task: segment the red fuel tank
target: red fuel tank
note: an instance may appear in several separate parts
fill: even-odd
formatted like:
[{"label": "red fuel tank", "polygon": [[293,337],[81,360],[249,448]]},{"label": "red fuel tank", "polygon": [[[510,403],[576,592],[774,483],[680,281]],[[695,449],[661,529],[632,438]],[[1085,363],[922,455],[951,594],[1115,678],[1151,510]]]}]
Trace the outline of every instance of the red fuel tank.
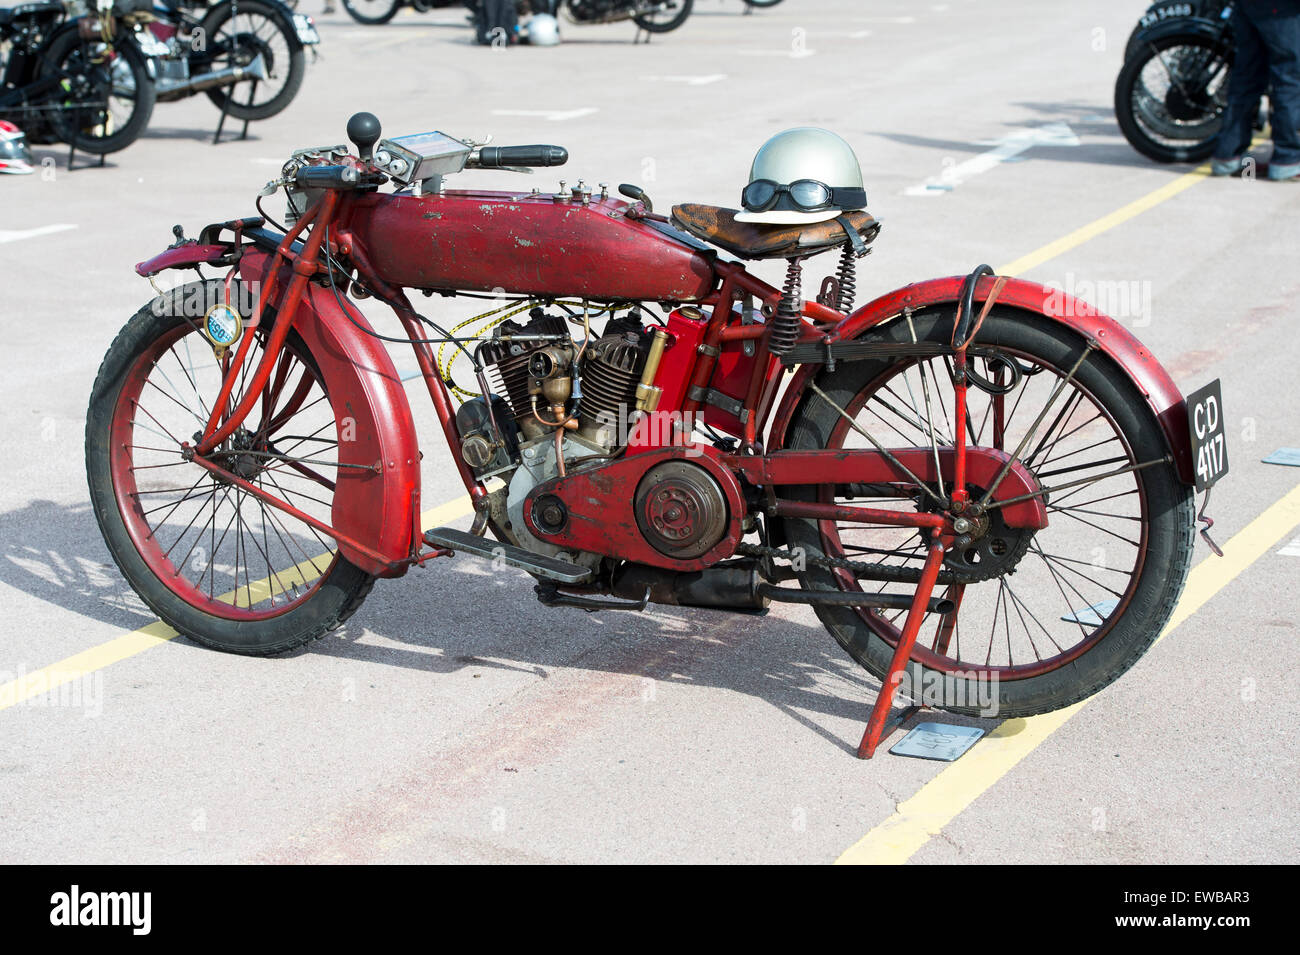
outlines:
[{"label": "red fuel tank", "polygon": [[640,220],[627,218],[628,204],[617,200],[594,198],[588,203],[546,194],[452,191],[422,196],[376,194],[358,199],[348,226],[381,277],[393,284],[414,288],[489,291],[500,288],[508,294],[585,297],[597,300],[695,301],[707,296],[716,283],[711,258]]}]

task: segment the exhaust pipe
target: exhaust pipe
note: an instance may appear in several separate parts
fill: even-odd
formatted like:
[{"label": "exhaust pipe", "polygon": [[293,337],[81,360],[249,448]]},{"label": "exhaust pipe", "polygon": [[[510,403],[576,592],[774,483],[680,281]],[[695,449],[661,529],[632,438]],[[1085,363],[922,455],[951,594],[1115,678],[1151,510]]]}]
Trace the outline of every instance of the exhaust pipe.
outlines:
[{"label": "exhaust pipe", "polygon": [[768,606],[770,600],[760,592],[761,579],[756,561],[749,558],[723,562],[699,572],[679,572],[638,564],[625,564],[616,572],[612,581],[611,594],[630,600],[641,600],[648,592],[649,600],[657,604],[751,611],[762,610]]},{"label": "exhaust pipe", "polygon": [[[908,610],[912,605],[913,595],[829,590],[808,590],[780,587],[764,581],[759,572],[757,562],[751,559],[736,559],[696,572],[682,573],[640,564],[625,564],[616,571],[611,582],[611,594],[632,601],[647,600],[659,604],[755,612],[766,609],[771,602]],[[949,598],[935,597],[928,600],[927,611],[936,614],[950,613],[956,605]]]},{"label": "exhaust pipe", "polygon": [[206,90],[234,85],[241,82],[266,80],[268,76],[263,56],[259,53],[245,66],[235,66],[202,74],[188,79],[173,79],[160,77],[156,82],[156,91],[159,99],[176,99]]}]

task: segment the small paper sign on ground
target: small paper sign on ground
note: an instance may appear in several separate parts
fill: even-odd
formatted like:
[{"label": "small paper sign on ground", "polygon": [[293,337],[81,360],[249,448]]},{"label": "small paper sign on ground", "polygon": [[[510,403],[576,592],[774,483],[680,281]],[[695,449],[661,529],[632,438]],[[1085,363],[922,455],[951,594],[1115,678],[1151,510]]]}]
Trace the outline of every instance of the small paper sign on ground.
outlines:
[{"label": "small paper sign on ground", "polygon": [[1118,601],[1114,599],[1106,599],[1077,611],[1066,614],[1060,618],[1063,622],[1072,623],[1077,623],[1087,626],[1095,627],[1100,625],[1103,621],[1118,605]]},{"label": "small paper sign on ground", "polygon": [[1263,463],[1300,467],[1300,448],[1283,447],[1276,450],[1262,460]]},{"label": "small paper sign on ground", "polygon": [[984,730],[967,726],[926,722],[919,724],[889,750],[890,754],[942,761],[954,761],[971,748],[984,734]]}]

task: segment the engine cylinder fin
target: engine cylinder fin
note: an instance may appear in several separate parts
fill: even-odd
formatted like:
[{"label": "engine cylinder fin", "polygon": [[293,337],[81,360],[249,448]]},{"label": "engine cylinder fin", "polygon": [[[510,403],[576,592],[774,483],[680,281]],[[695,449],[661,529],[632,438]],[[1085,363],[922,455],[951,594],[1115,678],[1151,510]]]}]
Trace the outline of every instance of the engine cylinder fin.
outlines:
[{"label": "engine cylinder fin", "polygon": [[526,436],[531,437],[544,430],[532,416],[529,388],[529,361],[532,354],[549,343],[546,339],[510,341],[511,335],[567,335],[567,328],[563,319],[538,312],[524,325],[507,321],[498,327],[499,336],[506,336],[506,341],[497,336],[485,345],[480,354],[488,369],[489,381],[507,400],[516,423]]},{"label": "engine cylinder fin", "polygon": [[597,341],[584,361],[582,382],[583,402],[578,432],[607,446],[618,443],[620,423],[626,424],[635,407],[635,394],[647,349],[647,343],[642,335],[633,332],[617,335],[609,335]]}]

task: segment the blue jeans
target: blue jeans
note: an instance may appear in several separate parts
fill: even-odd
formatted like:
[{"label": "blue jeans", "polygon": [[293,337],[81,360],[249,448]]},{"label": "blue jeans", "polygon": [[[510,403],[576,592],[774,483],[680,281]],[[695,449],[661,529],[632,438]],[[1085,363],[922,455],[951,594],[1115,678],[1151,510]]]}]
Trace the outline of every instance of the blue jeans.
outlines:
[{"label": "blue jeans", "polygon": [[1275,165],[1300,164],[1300,49],[1300,0],[1237,0],[1232,22],[1236,46],[1222,130],[1215,143],[1214,158],[1229,159],[1244,154],[1250,145],[1253,122],[1258,113],[1260,97],[1271,88],[1273,153],[1271,162]]}]

